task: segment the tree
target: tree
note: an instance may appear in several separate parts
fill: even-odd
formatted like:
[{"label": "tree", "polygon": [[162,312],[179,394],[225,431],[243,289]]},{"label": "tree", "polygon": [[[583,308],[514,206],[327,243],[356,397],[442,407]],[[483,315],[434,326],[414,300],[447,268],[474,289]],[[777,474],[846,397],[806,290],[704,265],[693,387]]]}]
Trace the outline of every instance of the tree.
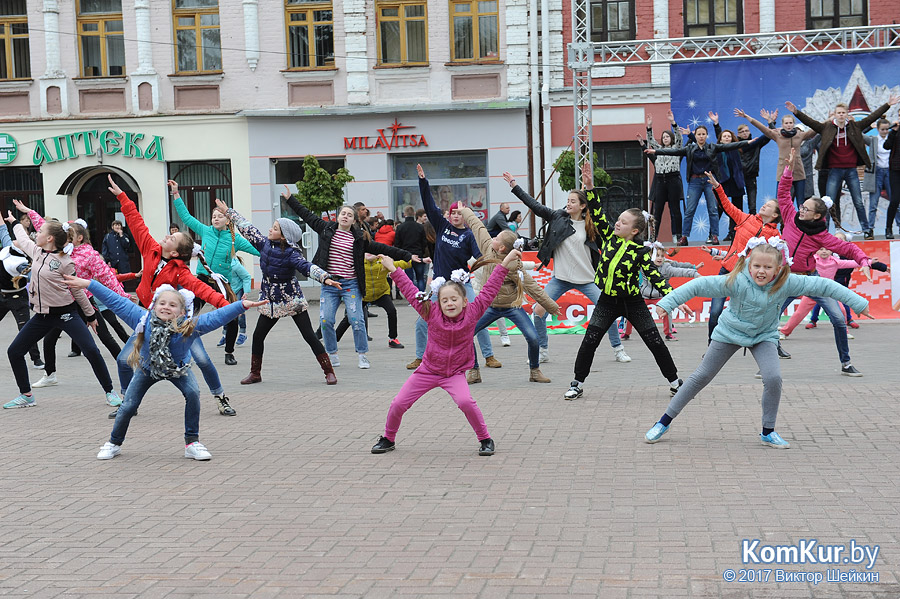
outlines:
[{"label": "tree", "polygon": [[[577,184],[576,181],[576,169],[574,152],[570,150],[565,150],[557,159],[554,164],[559,176],[559,183],[564,192],[576,189],[580,189],[580,167],[578,170]],[[613,182],[611,178],[603,169],[598,166],[599,160],[597,153],[592,153],[592,163],[594,167],[593,182],[594,188],[599,190],[608,186]],[[605,190],[601,190],[600,195],[602,196]]]},{"label": "tree", "polygon": [[297,182],[297,199],[311,211],[318,214],[336,209],[344,203],[344,188],[347,183],[355,179],[345,167],[340,167],[334,175],[321,167],[317,159],[311,155],[307,155],[303,163],[304,175],[302,180]]}]

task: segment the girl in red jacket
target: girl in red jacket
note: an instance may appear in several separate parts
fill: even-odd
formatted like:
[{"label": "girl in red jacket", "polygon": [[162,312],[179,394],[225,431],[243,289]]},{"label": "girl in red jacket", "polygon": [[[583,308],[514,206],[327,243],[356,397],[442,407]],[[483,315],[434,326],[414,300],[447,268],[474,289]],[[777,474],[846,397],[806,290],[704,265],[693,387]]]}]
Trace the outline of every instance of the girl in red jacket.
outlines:
[{"label": "girl in red jacket", "polygon": [[[196,297],[219,308],[229,305],[225,297],[197,279],[191,272],[189,266],[194,250],[194,241],[188,234],[181,232],[167,235],[159,241],[153,239],[136,205],[115,183],[109,175],[110,190],[120,202],[123,213],[143,259],[142,278],[136,292],[140,303],[144,307],[151,307],[154,292],[160,285],[167,284],[192,291]],[[199,338],[191,347],[191,354],[200,369],[207,384],[216,401],[220,414],[232,416],[236,414],[226,396],[217,372]],[[128,363],[128,358],[132,350],[134,335],[119,353],[117,360],[121,389],[125,393],[133,375],[133,369]],[[109,418],[115,418],[117,412],[112,412]]]}]

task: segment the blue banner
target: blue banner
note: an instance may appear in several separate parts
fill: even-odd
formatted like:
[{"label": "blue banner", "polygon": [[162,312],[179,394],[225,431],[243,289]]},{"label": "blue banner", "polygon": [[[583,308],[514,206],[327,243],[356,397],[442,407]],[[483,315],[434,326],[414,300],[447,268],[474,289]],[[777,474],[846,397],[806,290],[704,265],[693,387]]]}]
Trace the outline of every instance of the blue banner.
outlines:
[{"label": "blue banner", "polygon": [[[739,124],[749,124],[746,120],[733,115],[734,108],[741,108],[749,115],[761,122],[760,109],[779,110],[778,125],[786,112],[785,101],[792,101],[802,111],[817,120],[824,121],[838,102],[848,103],[852,115],[858,119],[887,102],[892,92],[899,93],[900,51],[889,51],[858,54],[805,56],[678,64],[671,66],[671,107],[679,125],[694,128],[700,124],[708,126],[711,140],[714,136],[708,112],[718,113],[720,127],[735,132]],[[769,143],[761,151],[757,206],[775,197],[777,182],[776,170],[778,153],[775,143]],[[694,219],[693,241],[703,241],[709,232],[705,200],[701,200]],[[842,211],[849,225],[857,222],[850,200],[842,203]],[[892,122],[898,119],[898,106],[893,106],[886,117]],[[721,217],[719,232],[723,236],[727,230],[727,217]],[[883,231],[884,211],[880,210],[878,224]],[[761,133],[751,125],[751,136],[756,137]],[[867,203],[867,195],[864,191],[862,200]]]}]

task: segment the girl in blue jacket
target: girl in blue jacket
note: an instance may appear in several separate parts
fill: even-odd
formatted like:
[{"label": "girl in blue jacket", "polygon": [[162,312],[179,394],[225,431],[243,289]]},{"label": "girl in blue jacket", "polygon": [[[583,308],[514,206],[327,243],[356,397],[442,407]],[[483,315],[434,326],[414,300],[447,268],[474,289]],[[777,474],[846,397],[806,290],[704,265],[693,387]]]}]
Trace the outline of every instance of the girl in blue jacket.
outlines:
[{"label": "girl in blue jacket", "polygon": [[[662,417],[645,435],[646,443],[656,443],[669,428],[671,422],[692,399],[712,380],[734,353],[742,347],[749,348],[760,369],[764,387],[762,402],[763,411],[761,441],[770,447],[785,449],[790,445],[774,430],[782,387],[779,358],[777,351],[778,334],[777,327],[784,298],[796,296],[827,296],[848,304],[860,315],[868,316],[868,301],[829,279],[791,274],[787,243],[777,237],[769,238],[755,237],[750,240],[731,274],[694,279],[665,296],[655,306],[669,313],[689,299],[696,297],[731,297],[731,301],[722,314],[713,332],[709,346],[697,370],[692,373],[674,396]],[[690,309],[682,307],[689,314],[693,313]]]},{"label": "girl in blue jacket", "polygon": [[156,291],[148,311],[95,282],[66,275],[66,282],[72,288],[87,289],[135,330],[135,341],[128,362],[134,369],[134,375],[127,389],[124,400],[117,413],[110,439],[101,449],[96,458],[103,460],[111,459],[119,454],[130,422],[148,389],[159,380],[170,380],[185,396],[185,457],[197,460],[210,460],[211,454],[199,440],[200,399],[198,384],[190,369],[190,347],[201,335],[216,330],[248,309],[266,303],[242,300],[203,315],[196,319],[192,319],[194,294],[187,290],[176,291],[171,285],[161,285]]}]

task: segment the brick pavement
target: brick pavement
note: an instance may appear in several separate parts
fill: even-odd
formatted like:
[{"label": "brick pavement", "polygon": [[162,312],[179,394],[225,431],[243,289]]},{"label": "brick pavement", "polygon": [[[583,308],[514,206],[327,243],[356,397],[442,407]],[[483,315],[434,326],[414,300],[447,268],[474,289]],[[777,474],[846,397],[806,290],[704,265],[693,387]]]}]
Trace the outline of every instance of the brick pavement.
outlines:
[{"label": "brick pavement", "polygon": [[[219,367],[239,416],[222,418],[205,392],[200,435],[215,457],[206,464],[181,458],[181,399],[167,382],[154,386],[133,423],[121,456],[107,463],[94,457],[112,427],[99,389],[83,359],[66,359],[67,343],[60,343],[60,386],[36,391],[38,407],[1,412],[0,595],[7,597],[254,597],[451,597],[455,598],[900,597],[898,448],[891,424],[900,372],[896,365],[898,324],[865,322],[850,345],[862,379],[840,377],[830,327],[797,331],[787,346],[795,358],[781,363],[786,378],[778,429],[793,446],[789,451],[768,450],[758,442],[759,387],[752,358],[737,356],[710,387],[685,410],[659,445],[642,444],[642,434],[664,410],[669,396],[649,353],[638,339],[625,342],[635,362],[617,365],[607,345],[600,348],[583,400],[561,401],[581,336],[552,336],[552,361],[542,366],[552,385],[528,384],[523,338],[514,336],[512,348],[495,347],[503,369],[483,371],[485,382],[473,388],[499,450],[492,458],[477,457],[475,438],[462,415],[443,392],[431,392],[406,414],[395,451],[378,457],[368,452],[382,428],[389,402],[409,373],[402,367],[412,356],[412,310],[400,307],[405,350],[387,350],[384,315],[371,321],[375,339],[370,372],[356,369],[350,336],[343,341],[337,387],[327,387],[292,323],[280,323],[270,336],[262,384],[243,388],[236,383],[248,372],[249,348],[238,350],[239,367]],[[724,582],[723,571],[740,569],[740,541],[745,538],[783,544],[811,538],[827,543],[879,544],[878,584]],[[679,342],[669,344],[684,376],[697,364],[705,343],[704,327],[680,326]],[[7,346],[13,333],[11,318],[0,324],[0,345]],[[784,570],[826,572],[824,564],[783,566]],[[12,375],[4,364],[0,376],[11,399]],[[218,364],[223,358],[212,334],[206,343]]]}]

